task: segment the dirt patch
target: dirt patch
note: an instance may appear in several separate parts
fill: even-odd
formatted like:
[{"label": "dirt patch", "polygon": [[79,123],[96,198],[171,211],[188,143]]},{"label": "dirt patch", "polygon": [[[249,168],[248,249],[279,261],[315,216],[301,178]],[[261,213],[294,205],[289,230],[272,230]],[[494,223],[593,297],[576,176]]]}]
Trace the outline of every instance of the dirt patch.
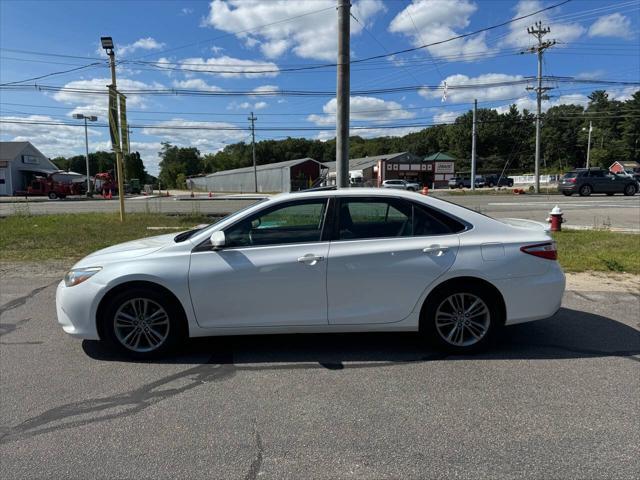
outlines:
[{"label": "dirt patch", "polygon": [[578,273],[567,273],[566,278],[567,282],[566,289],[573,291],[589,291],[612,292],[640,294],[640,275],[621,273],[589,272],[582,272]]},{"label": "dirt patch", "polygon": [[59,260],[55,261],[29,262],[20,262],[4,261],[0,262],[0,278],[32,278],[36,277],[45,278],[62,278],[69,269],[76,262],[71,260]]}]

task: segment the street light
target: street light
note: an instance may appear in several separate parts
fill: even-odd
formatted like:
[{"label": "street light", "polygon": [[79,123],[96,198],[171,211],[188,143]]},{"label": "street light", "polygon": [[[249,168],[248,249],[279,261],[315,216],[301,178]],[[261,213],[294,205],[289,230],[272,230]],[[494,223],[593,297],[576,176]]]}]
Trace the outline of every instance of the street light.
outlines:
[{"label": "street light", "polygon": [[87,127],[87,121],[94,122],[98,120],[97,116],[88,116],[81,114],[73,114],[74,119],[84,119],[85,135],[86,159],[87,196],[91,196],[92,191],[91,186],[90,178],[89,161],[88,136]]},{"label": "street light", "polygon": [[[592,122],[590,120],[589,124],[588,133],[588,145],[586,163],[586,168],[589,169],[590,158],[590,154],[591,136],[593,128],[592,126]],[[587,131],[587,127],[583,127],[581,131]]]},{"label": "street light", "polygon": [[109,96],[110,101],[109,106],[109,124],[111,131],[112,144],[116,155],[116,165],[118,189],[118,193],[120,212],[120,220],[125,221],[124,192],[124,183],[122,151],[119,140],[117,142],[117,107],[115,102],[113,108],[111,104],[112,98],[117,102],[117,97],[116,72],[114,45],[112,37],[101,37],[101,45],[108,55],[111,74],[111,84],[109,88],[110,95]]}]

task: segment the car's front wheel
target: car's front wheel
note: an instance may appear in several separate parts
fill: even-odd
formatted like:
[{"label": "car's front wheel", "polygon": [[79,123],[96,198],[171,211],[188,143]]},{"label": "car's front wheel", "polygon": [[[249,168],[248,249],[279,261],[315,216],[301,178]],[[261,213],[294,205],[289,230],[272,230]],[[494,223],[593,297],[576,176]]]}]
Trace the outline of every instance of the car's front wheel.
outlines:
[{"label": "car's front wheel", "polygon": [[637,190],[635,185],[631,184],[629,184],[625,187],[624,191],[624,195],[628,196],[632,196],[635,195]]},{"label": "car's front wheel", "polygon": [[108,303],[102,317],[102,338],[111,346],[128,356],[141,359],[152,358],[165,354],[175,347],[178,342],[185,337],[184,321],[179,308],[165,296],[150,288],[133,288],[115,295]]},{"label": "car's front wheel", "polygon": [[452,353],[461,354],[476,352],[486,348],[492,341],[496,332],[503,323],[500,305],[495,293],[488,288],[478,285],[454,285],[437,291],[430,297],[424,311],[421,326],[421,332],[437,347]]},{"label": "car's front wheel", "polygon": [[590,196],[592,192],[592,187],[589,185],[583,185],[579,190],[579,195],[582,196]]}]

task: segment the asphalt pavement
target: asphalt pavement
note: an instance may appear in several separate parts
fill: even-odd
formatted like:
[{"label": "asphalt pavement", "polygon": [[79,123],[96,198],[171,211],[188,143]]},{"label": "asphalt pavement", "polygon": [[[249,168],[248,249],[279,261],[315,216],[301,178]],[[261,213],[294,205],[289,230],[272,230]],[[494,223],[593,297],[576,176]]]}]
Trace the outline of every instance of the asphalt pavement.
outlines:
[{"label": "asphalt pavement", "polygon": [[[597,195],[589,197],[565,197],[561,195],[468,195],[451,194],[447,191],[436,191],[434,195],[447,200],[496,218],[517,217],[544,222],[552,208],[557,205],[564,211],[567,226],[605,228],[615,228],[640,230],[640,194],[633,197]],[[195,213],[216,216],[226,215],[255,202],[257,199],[244,196],[214,196],[211,200],[206,194],[193,201],[185,196],[181,201],[173,197],[163,197],[127,199],[126,210],[132,212],[174,213],[187,214]],[[41,214],[96,212],[117,212],[119,207],[118,200],[78,200],[61,200],[29,202],[0,201],[0,217],[18,213]]]},{"label": "asphalt pavement", "polygon": [[630,289],[604,293],[598,286],[566,293],[561,311],[550,319],[506,328],[498,347],[479,356],[447,356],[421,345],[417,337],[410,334],[307,335],[232,337],[190,341],[180,353],[160,362],[130,362],[109,353],[97,342],[75,340],[65,335],[55,322],[54,295],[63,267],[0,265],[0,375],[0,477],[8,479],[35,478],[121,479],[396,478],[488,478],[637,479],[640,466],[640,294]]}]

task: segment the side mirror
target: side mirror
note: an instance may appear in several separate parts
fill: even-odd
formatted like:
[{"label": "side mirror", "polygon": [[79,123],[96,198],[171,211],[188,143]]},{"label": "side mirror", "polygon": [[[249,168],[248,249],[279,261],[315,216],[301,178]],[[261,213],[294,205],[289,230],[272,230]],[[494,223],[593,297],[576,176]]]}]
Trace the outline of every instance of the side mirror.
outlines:
[{"label": "side mirror", "polygon": [[210,238],[211,245],[213,250],[215,251],[220,250],[225,246],[226,240],[225,235],[223,231],[216,231],[214,232],[213,232]]}]

